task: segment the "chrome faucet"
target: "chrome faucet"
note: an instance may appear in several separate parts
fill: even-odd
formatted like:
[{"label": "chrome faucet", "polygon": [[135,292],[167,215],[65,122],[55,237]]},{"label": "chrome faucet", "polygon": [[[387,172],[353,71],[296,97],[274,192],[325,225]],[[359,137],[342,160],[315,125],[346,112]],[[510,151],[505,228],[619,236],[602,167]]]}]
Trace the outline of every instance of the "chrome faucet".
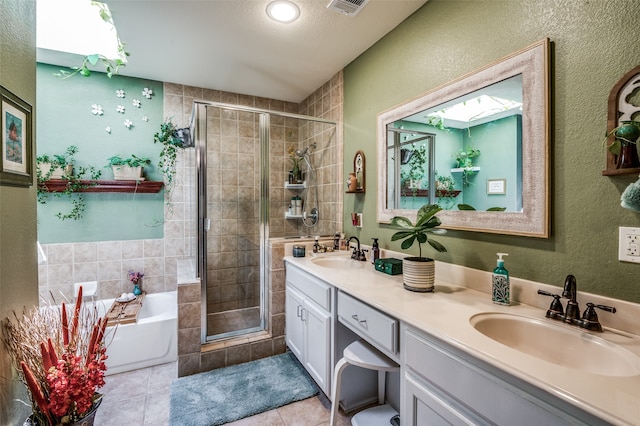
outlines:
[{"label": "chrome faucet", "polygon": [[550,307],[547,311],[545,316],[552,319],[562,321],[568,324],[575,325],[588,330],[601,332],[602,328],[594,308],[598,308],[612,313],[616,313],[616,308],[604,305],[598,305],[591,303],[587,303],[587,306],[581,318],[579,307],[577,300],[577,285],[576,278],[572,275],[568,275],[565,280],[564,288],[562,293],[562,297],[570,299],[568,300],[565,312],[560,301],[560,295],[550,293],[543,290],[538,290],[538,294],[554,297]]}]

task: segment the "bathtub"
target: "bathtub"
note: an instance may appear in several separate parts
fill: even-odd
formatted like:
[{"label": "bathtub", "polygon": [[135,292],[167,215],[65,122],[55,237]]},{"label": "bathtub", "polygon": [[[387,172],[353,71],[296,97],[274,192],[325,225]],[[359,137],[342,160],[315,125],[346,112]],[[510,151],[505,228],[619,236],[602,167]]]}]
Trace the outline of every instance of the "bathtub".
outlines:
[{"label": "bathtub", "polygon": [[[105,337],[105,342],[107,346],[106,374],[109,375],[165,363],[177,360],[177,291],[146,294],[136,323],[108,327]],[[103,309],[108,310],[115,299],[107,299],[97,302],[99,308],[104,316]]]}]

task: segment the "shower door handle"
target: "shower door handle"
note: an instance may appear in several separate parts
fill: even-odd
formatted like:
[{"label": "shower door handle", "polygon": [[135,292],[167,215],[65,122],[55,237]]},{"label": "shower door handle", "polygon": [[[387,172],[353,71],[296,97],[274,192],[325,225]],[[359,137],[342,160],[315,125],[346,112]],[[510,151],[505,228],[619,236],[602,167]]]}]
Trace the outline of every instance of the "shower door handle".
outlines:
[{"label": "shower door handle", "polygon": [[204,218],[204,231],[207,232],[210,230],[211,222],[210,218]]}]

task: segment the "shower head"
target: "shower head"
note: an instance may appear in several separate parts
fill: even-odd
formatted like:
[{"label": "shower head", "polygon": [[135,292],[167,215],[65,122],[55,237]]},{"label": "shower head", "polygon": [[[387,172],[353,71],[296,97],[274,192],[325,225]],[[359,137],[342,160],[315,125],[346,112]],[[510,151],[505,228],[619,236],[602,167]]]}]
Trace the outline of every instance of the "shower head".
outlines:
[{"label": "shower head", "polygon": [[295,153],[298,157],[303,158],[306,156],[310,148],[316,149],[316,143],[314,142],[306,147],[302,150],[299,149],[295,151]]}]

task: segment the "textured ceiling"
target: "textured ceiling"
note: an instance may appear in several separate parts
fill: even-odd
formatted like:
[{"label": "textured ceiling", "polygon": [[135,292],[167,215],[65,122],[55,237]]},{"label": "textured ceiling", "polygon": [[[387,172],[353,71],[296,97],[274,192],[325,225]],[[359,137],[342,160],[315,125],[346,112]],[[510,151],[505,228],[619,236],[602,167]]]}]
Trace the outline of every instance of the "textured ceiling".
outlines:
[{"label": "textured ceiling", "polygon": [[[290,24],[280,24],[268,19],[265,12],[269,0],[213,0],[203,1],[181,0],[107,0],[121,39],[131,54],[128,65],[121,71],[122,75],[132,76],[290,101],[299,102],[315,90],[424,4],[427,0],[370,0],[354,18],[328,9],[329,0],[294,0],[301,9],[300,19]],[[78,58],[56,52],[38,49],[38,61],[61,65],[78,65]]]}]

